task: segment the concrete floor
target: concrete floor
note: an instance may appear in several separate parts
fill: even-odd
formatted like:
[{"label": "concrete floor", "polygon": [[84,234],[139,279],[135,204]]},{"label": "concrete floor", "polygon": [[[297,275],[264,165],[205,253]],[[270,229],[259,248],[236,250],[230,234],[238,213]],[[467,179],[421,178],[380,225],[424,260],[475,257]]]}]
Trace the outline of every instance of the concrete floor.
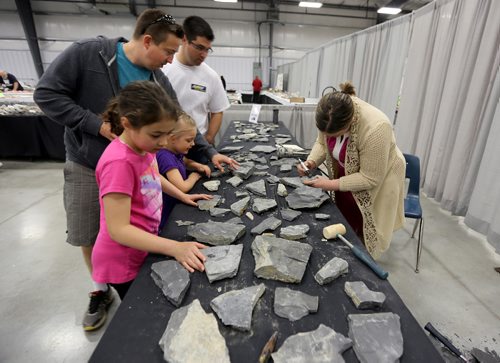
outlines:
[{"label": "concrete floor", "polygon": [[[91,355],[105,328],[95,333],[84,333],[80,325],[82,316],[88,304],[87,295],[92,286],[79,250],[65,243],[65,216],[62,200],[63,178],[62,163],[44,162],[22,162],[4,161],[0,171],[0,284],[2,292],[0,296],[0,362],[86,362]],[[500,265],[500,258],[482,236],[466,228],[459,218],[441,210],[435,202],[422,197],[425,219],[425,238],[419,275],[414,273],[416,241],[409,236],[413,222],[409,220],[405,229],[397,232],[390,250],[381,259],[381,265],[390,272],[390,281],[422,326],[429,321],[461,349],[488,348],[500,353],[500,275],[493,268]],[[114,303],[110,312],[111,317],[119,303]]]}]

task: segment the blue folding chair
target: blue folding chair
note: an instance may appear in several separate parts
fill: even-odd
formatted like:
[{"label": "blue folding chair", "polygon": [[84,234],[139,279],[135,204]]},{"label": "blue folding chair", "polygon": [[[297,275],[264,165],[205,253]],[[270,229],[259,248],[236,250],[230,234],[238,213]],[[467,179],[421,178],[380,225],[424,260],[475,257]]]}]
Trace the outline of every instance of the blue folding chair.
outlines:
[{"label": "blue folding chair", "polygon": [[415,273],[419,273],[419,265],[422,248],[423,238],[423,231],[424,221],[419,197],[420,187],[420,162],[417,156],[408,154],[404,154],[406,162],[406,178],[409,179],[409,185],[407,195],[404,201],[405,218],[409,218],[416,219],[411,237],[413,239],[418,225],[419,227],[419,232],[417,246],[417,252]]}]

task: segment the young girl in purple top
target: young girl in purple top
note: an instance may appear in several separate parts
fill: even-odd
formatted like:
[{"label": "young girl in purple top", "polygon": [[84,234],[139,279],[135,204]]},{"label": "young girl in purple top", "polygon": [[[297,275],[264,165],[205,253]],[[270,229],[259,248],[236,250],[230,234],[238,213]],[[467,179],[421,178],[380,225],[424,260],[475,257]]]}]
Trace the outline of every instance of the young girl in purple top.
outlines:
[{"label": "young girl in purple top", "polygon": [[[167,143],[166,147],[157,153],[157,159],[160,174],[164,176],[176,187],[181,191],[185,193],[189,192],[204,173],[208,178],[210,175],[210,168],[206,165],[194,161],[184,157],[194,144],[197,130],[195,121],[186,113],[182,113],[178,120],[174,129],[167,137]],[[178,200],[163,192],[163,208],[159,230],[161,231],[177,201]],[[186,168],[193,171],[188,176]]]},{"label": "young girl in purple top", "polygon": [[194,206],[197,199],[210,199],[209,195],[201,194],[187,195],[175,187],[159,173],[155,153],[166,145],[168,134],[174,129],[179,112],[177,107],[159,85],[149,81],[131,82],[121,90],[120,95],[110,103],[104,116],[111,124],[112,131],[119,136],[108,145],[97,164],[96,178],[99,189],[100,215],[100,229],[92,254],[92,277],[98,289],[91,294],[107,294],[108,284],[114,287],[122,299],[138,273],[149,251],[173,257],[190,272],[197,270],[203,271],[205,258],[199,249],[206,247],[196,242],[180,242],[157,236],[162,206],[162,190],[185,203]]}]

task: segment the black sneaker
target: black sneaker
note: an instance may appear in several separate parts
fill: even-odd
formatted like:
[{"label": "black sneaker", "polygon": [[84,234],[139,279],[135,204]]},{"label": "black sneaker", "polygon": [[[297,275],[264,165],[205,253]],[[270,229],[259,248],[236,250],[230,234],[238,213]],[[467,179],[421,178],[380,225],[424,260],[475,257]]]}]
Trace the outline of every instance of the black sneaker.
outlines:
[{"label": "black sneaker", "polygon": [[113,300],[113,295],[110,288],[105,292],[100,290],[89,293],[90,300],[88,309],[84,316],[82,324],[84,331],[93,331],[98,329],[105,323],[107,315],[107,311]]}]

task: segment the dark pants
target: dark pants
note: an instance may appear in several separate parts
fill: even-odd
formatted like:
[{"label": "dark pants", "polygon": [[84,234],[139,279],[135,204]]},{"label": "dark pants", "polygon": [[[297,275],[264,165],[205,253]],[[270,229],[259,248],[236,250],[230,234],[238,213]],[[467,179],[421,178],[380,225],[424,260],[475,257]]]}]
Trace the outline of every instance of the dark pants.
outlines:
[{"label": "dark pants", "polygon": [[258,104],[262,103],[260,101],[260,91],[254,91],[253,94],[253,98],[252,102],[255,103],[260,103]]},{"label": "dark pants", "polygon": [[109,285],[111,285],[117,292],[120,297],[121,301],[122,299],[122,302],[129,289],[134,280],[131,280],[131,281],[123,283],[117,284],[110,283]]}]

